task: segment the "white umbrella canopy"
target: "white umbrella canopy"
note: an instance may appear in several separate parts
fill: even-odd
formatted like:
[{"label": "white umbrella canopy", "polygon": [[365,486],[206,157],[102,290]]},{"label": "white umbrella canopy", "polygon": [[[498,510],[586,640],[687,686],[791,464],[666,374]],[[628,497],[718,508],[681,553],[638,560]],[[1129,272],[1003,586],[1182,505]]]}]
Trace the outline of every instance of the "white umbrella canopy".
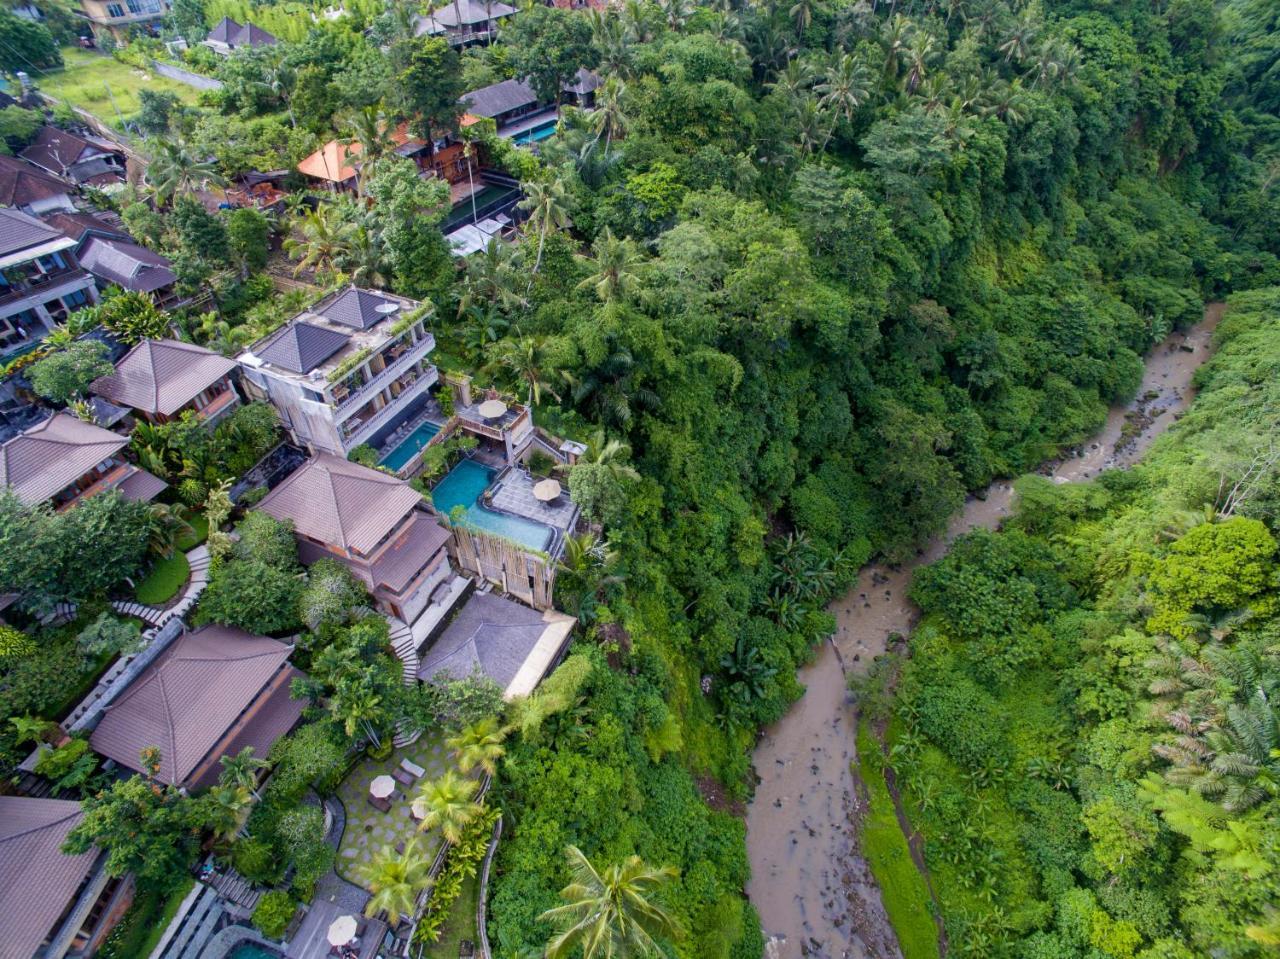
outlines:
[{"label": "white umbrella canopy", "polygon": [[495,399],[484,401],[479,407],[478,411],[481,416],[487,419],[495,419],[502,416],[507,410],[507,406],[502,401]]},{"label": "white umbrella canopy", "polygon": [[546,479],[537,483],[533,489],[533,494],[536,499],[542,502],[551,502],[560,496],[562,491],[560,483],[553,479]]},{"label": "white umbrella canopy", "polygon": [[337,918],[330,924],[327,934],[327,938],[330,945],[337,946],[347,945],[355,937],[357,930],[357,920],[353,917],[348,915]]},{"label": "white umbrella canopy", "polygon": [[372,780],[369,791],[372,796],[379,799],[388,797],[395,791],[395,783],[393,779],[390,775],[381,775]]}]

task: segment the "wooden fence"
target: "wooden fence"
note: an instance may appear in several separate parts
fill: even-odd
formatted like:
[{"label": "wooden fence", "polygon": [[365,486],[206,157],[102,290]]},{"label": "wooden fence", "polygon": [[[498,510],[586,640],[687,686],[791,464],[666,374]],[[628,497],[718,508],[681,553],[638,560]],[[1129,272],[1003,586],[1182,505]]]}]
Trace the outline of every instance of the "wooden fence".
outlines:
[{"label": "wooden fence", "polygon": [[500,587],[504,592],[517,598],[538,610],[550,609],[553,605],[555,565],[549,558],[528,552],[511,542],[461,525],[456,525],[448,547],[451,557],[457,568],[478,576]]}]

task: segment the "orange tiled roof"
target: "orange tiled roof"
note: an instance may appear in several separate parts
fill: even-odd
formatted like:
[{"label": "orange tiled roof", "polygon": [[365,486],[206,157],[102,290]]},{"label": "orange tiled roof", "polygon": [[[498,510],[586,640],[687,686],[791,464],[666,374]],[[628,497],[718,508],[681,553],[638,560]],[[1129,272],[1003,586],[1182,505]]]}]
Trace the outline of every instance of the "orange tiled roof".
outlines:
[{"label": "orange tiled roof", "polygon": [[[337,183],[353,178],[357,172],[356,165],[362,152],[362,145],[358,142],[345,144],[335,140],[331,140],[318,150],[302,160],[297,167],[299,171],[308,176]],[[421,145],[421,141],[409,134],[406,123],[401,123],[391,135],[391,139],[397,148],[411,142]]]}]

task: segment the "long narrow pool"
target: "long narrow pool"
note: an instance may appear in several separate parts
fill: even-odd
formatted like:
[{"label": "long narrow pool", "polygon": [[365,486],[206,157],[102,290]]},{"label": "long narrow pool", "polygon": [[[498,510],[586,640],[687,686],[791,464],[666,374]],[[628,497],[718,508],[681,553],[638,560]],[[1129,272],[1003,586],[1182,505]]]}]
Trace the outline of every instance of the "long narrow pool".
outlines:
[{"label": "long narrow pool", "polygon": [[380,460],[379,464],[397,472],[407,464],[417,453],[421,451],[440,430],[440,426],[430,422],[423,422],[391,450]]},{"label": "long narrow pool", "polygon": [[479,498],[492,482],[496,471],[470,460],[463,460],[440,481],[431,493],[433,505],[441,514],[450,515],[455,507],[462,506],[466,511],[464,520],[467,525],[485,532],[489,532],[534,550],[545,551],[554,535],[551,528],[539,522],[488,509],[479,503]]}]

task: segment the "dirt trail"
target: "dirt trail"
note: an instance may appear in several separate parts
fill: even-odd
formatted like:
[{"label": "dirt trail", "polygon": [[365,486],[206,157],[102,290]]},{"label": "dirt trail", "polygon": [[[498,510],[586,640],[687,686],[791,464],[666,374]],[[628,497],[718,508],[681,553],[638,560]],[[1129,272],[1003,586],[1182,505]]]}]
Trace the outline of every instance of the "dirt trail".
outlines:
[{"label": "dirt trail", "polygon": [[[807,692],[780,722],[764,731],[753,756],[760,782],[747,814],[747,837],[752,876],[747,892],[759,912],[768,942],[766,959],[848,959],[901,957],[872,875],[859,850],[857,831],[862,803],[849,768],[855,757],[856,717],[846,694],[845,671],[860,671],[884,650],[891,634],[908,634],[917,612],[905,597],[914,568],[942,557],[954,537],[974,528],[996,528],[1011,509],[1012,483],[1000,480],[987,489],[983,498],[971,497],[949,524],[947,532],[927,545],[913,562],[897,567],[867,565],[852,590],[829,605],[837,620],[837,633],[799,677]],[[1094,438],[1042,470],[1060,483],[1090,478],[1103,469],[1133,464],[1190,403],[1193,372],[1208,358],[1211,335],[1225,307],[1211,303],[1200,323],[1185,333],[1175,333],[1150,353],[1136,401],[1111,411],[1102,430]]]}]

